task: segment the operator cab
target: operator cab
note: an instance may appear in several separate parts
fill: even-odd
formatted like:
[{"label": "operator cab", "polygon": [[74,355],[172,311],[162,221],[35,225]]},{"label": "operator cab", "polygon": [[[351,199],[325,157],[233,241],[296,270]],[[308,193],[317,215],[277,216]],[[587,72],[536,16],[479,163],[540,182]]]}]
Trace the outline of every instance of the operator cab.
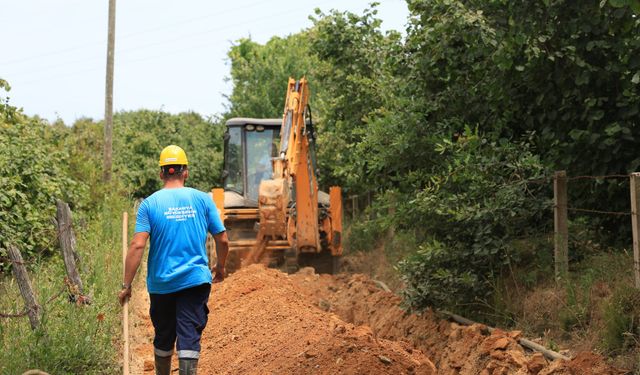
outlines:
[{"label": "operator cab", "polygon": [[280,131],[282,119],[231,118],[226,123],[227,128],[224,138],[224,165],[223,172],[225,197],[224,202],[225,208],[242,207],[249,208],[258,207],[258,189],[262,180],[271,179],[273,172],[271,159],[277,156],[280,142]]}]

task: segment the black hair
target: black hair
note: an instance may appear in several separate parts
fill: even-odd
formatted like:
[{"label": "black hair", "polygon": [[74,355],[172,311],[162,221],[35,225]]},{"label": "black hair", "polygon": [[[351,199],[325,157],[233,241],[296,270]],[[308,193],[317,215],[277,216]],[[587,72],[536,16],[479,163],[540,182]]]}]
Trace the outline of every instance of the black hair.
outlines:
[{"label": "black hair", "polygon": [[165,179],[171,179],[178,178],[182,177],[183,173],[183,172],[187,170],[187,166],[185,165],[166,165],[161,167],[161,172],[162,172]]}]

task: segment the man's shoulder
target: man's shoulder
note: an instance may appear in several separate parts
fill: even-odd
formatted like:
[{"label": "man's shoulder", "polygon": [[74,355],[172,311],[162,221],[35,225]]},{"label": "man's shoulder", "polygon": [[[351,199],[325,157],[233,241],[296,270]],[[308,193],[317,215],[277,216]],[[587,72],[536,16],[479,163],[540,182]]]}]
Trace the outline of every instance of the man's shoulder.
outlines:
[{"label": "man's shoulder", "polygon": [[184,188],[193,196],[199,198],[199,199],[208,198],[208,194],[202,191],[189,187]]},{"label": "man's shoulder", "polygon": [[158,199],[158,197],[162,194],[163,190],[158,190],[147,197],[143,199],[142,203],[140,204],[148,204]]},{"label": "man's shoulder", "polygon": [[157,201],[163,202],[167,199],[182,197],[185,198],[190,197],[193,199],[202,200],[209,197],[207,193],[201,191],[190,187],[186,187],[179,189],[165,189],[159,190],[154,193],[145,199],[143,202],[148,202],[147,204]]}]

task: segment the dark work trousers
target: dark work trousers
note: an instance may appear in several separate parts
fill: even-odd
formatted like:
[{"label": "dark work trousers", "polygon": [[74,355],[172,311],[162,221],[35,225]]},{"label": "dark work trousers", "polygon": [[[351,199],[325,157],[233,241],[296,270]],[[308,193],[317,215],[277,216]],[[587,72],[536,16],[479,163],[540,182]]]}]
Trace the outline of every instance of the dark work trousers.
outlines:
[{"label": "dark work trousers", "polygon": [[177,337],[177,353],[179,358],[188,358],[195,359],[199,358],[201,334],[207,323],[209,310],[207,304],[211,288],[211,284],[207,283],[198,286],[167,294],[150,294],[150,315],[155,331],[154,344],[155,354],[162,357],[173,355],[173,348]]}]

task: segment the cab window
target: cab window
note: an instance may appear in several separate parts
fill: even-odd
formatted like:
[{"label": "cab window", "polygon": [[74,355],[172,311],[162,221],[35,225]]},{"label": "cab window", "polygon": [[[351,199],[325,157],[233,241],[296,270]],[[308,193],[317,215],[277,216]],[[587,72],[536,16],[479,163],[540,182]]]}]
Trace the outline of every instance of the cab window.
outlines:
[{"label": "cab window", "polygon": [[243,194],[244,190],[243,171],[242,133],[242,127],[230,127],[228,131],[229,135],[226,151],[226,159],[225,161],[227,174],[224,186],[225,190],[230,190]]},{"label": "cab window", "polygon": [[247,150],[246,154],[247,160],[247,198],[256,201],[258,200],[259,186],[261,181],[267,179],[271,179],[273,172],[271,158],[277,156],[279,139],[279,131],[267,128],[258,128],[247,132],[246,130],[246,140]]}]

